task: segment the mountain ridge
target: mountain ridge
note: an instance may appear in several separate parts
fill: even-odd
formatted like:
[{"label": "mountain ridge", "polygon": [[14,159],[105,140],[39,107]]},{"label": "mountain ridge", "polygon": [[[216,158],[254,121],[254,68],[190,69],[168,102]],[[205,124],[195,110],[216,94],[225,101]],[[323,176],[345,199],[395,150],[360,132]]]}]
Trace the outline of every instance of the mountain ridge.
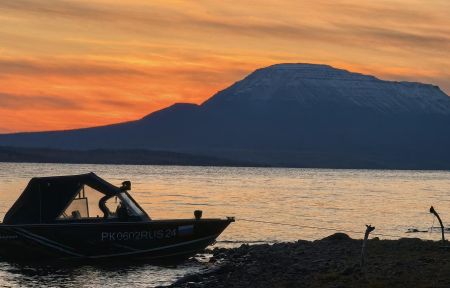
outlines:
[{"label": "mountain ridge", "polygon": [[[207,106],[218,102],[220,106],[225,102],[232,102],[246,97],[253,101],[267,101],[274,100],[274,96],[285,95],[285,101],[297,101],[304,105],[315,105],[320,101],[327,101],[336,104],[342,104],[362,106],[382,110],[384,105],[388,104],[398,110],[414,110],[418,112],[427,112],[419,107],[432,108],[433,112],[450,115],[450,98],[437,86],[415,82],[381,80],[373,76],[351,72],[326,65],[308,64],[278,64],[259,69],[227,88],[217,93],[202,104]],[[420,93],[428,92],[429,98],[420,97]],[[388,95],[388,98],[380,99],[380,95]],[[351,90],[347,82],[352,82]],[[286,89],[290,92],[294,91],[298,93],[286,93]],[[324,94],[324,86],[328,89]],[[286,98],[287,94],[291,98]]]},{"label": "mountain ridge", "polygon": [[302,167],[312,166],[337,167],[333,162],[348,161],[350,167],[398,167],[419,169],[423,167],[430,169],[434,167],[450,167],[450,132],[450,98],[436,86],[411,82],[385,81],[369,75],[355,73],[325,65],[307,64],[278,64],[257,70],[229,87],[218,92],[202,104],[176,103],[164,109],[149,114],[138,120],[104,126],[64,131],[0,135],[0,146],[52,148],[74,150],[111,149],[143,149],[186,153],[268,165]]}]

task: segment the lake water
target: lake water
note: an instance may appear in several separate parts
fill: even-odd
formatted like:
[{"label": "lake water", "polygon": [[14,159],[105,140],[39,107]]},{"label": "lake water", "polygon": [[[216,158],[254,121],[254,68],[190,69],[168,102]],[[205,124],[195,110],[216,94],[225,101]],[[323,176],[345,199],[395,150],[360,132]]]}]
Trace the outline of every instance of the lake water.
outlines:
[{"label": "lake water", "polygon": [[[224,231],[216,245],[227,246],[256,241],[269,242],[319,239],[336,231],[343,231],[355,238],[363,238],[366,223],[375,226],[380,238],[419,237],[426,239],[439,239],[439,233],[405,234],[407,228],[416,227],[426,229],[432,225],[434,219],[427,210],[433,204],[445,223],[450,222],[450,172],[446,171],[339,170],[315,169],[200,167],[160,166],[44,164],[24,164],[0,163],[0,214],[1,218],[17,198],[31,177],[86,173],[91,171],[117,186],[124,180],[132,180],[132,195],[153,219],[168,218],[191,218],[195,209],[203,210],[204,217],[216,217],[235,216],[237,221]],[[34,267],[0,262],[0,286],[9,287],[39,286],[90,287],[133,285],[139,287],[149,287],[170,283],[182,275],[205,268],[205,264],[192,261],[177,267],[160,267],[148,265],[128,265],[120,268],[91,266],[65,267]],[[244,221],[244,219],[289,224],[283,225]]]}]

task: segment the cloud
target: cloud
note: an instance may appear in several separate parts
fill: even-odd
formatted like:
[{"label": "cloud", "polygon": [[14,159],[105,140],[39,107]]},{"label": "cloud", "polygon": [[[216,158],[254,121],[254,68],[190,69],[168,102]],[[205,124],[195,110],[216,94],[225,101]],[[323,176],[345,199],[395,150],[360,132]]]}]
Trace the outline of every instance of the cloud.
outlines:
[{"label": "cloud", "polygon": [[[334,11],[339,10],[338,18],[344,19],[350,22],[360,22],[365,23],[376,22],[378,23],[389,22],[397,24],[414,22],[416,23],[426,21],[426,23],[432,23],[436,21],[436,14],[428,13],[419,5],[415,5],[410,1],[407,6],[402,2],[396,3],[393,1],[388,2],[376,1],[364,2],[346,1],[342,1],[330,2],[328,1],[322,4],[325,5],[327,10]],[[340,6],[337,9],[336,5]]]},{"label": "cloud", "polygon": [[71,109],[77,109],[82,106],[77,101],[59,97],[57,96],[35,95],[21,95],[4,93],[0,93],[0,107],[3,109],[43,109],[47,110],[58,109],[62,109],[66,110]]},{"label": "cloud", "polygon": [[[297,15],[292,12],[288,14],[291,18],[287,18],[280,12],[267,12],[263,5],[273,3],[273,1],[263,1],[260,7],[251,9],[243,4],[235,4],[243,10],[237,15],[226,15],[229,4],[220,6],[203,0],[203,6],[196,4],[178,4],[186,9],[177,9],[168,4],[141,2],[131,2],[126,4],[107,4],[96,1],[85,2],[80,1],[12,0],[0,1],[0,8],[20,13],[44,17],[47,21],[53,17],[93,22],[106,22],[102,29],[111,31],[116,28],[137,33],[141,37],[146,37],[142,33],[168,33],[173,37],[199,34],[206,37],[212,33],[223,33],[230,35],[258,39],[282,39],[293,42],[316,41],[340,46],[357,45],[362,48],[368,48],[366,43],[371,43],[371,49],[387,46],[403,49],[428,50],[432,53],[441,55],[445,49],[450,49],[450,31],[445,24],[446,19],[440,20],[434,10],[423,9],[423,5],[413,3],[407,6],[403,2],[381,3],[355,3],[342,0],[333,2],[319,0],[312,3],[301,1],[294,8],[299,9]],[[283,1],[281,9],[290,6]]]},{"label": "cloud", "polygon": [[343,25],[335,24],[342,29],[341,34],[349,34],[358,35],[359,38],[368,41],[375,41],[380,45],[390,45],[403,48],[419,48],[432,50],[436,52],[447,53],[446,50],[450,48],[450,36],[434,35],[432,33],[420,34],[409,31],[404,31],[370,26],[358,25]]},{"label": "cloud", "polygon": [[135,29],[142,25],[154,25],[163,26],[171,22],[175,22],[185,14],[185,13],[176,9],[171,9],[169,5],[160,5],[149,2],[142,4],[131,1],[125,4],[118,2],[113,3],[109,2],[105,3],[101,1],[72,1],[60,0],[56,1],[38,0],[2,0],[0,3],[0,10],[9,11],[19,15],[27,15],[42,18],[47,20],[56,18],[71,20],[97,22],[106,22],[111,27],[118,27],[123,26]]},{"label": "cloud", "polygon": [[2,0],[0,3],[0,9],[3,9],[17,11],[24,13],[30,13],[40,15],[67,17],[73,17],[91,19],[101,19],[104,14],[101,9],[85,2],[79,1],[70,1],[60,0],[56,1],[38,0]]},{"label": "cloud", "polygon": [[0,134],[2,134],[11,133],[15,131],[9,127],[6,127],[0,126]]},{"label": "cloud", "polygon": [[80,59],[60,59],[56,58],[50,58],[38,60],[32,59],[22,59],[18,58],[14,59],[0,59],[0,74],[7,75],[15,74],[26,75],[40,74],[41,75],[49,74],[71,76],[91,76],[114,75],[143,75],[143,72],[128,66],[119,65],[115,65],[112,63],[106,63],[91,61],[87,61]]}]

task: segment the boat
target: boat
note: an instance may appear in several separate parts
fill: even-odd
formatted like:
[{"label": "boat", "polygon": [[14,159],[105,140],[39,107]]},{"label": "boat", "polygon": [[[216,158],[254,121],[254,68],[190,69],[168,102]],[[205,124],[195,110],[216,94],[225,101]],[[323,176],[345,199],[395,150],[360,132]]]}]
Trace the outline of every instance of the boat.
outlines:
[{"label": "boat", "polygon": [[38,260],[47,259],[70,260],[94,260],[122,258],[127,260],[140,259],[151,261],[179,261],[189,258],[215,242],[217,238],[235,218],[213,219],[202,218],[202,211],[196,210],[192,219],[153,220],[130,195],[131,181],[125,181],[119,188],[92,173],[79,175],[32,178],[23,192],[6,214],[0,226],[0,258],[14,260]]}]

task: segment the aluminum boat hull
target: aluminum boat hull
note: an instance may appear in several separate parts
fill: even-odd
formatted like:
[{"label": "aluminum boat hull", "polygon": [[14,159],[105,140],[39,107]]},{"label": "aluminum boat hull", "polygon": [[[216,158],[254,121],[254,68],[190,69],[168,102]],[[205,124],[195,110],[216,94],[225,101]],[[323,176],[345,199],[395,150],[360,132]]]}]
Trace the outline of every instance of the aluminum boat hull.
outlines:
[{"label": "aluminum boat hull", "polygon": [[93,221],[82,223],[78,222],[70,223],[34,224],[12,225],[0,224],[0,257],[10,260],[40,260],[61,259],[94,260],[124,258],[128,260],[137,259],[152,261],[175,261],[182,260],[194,255],[215,242],[216,239],[234,219],[202,219],[154,220],[143,222],[111,222]]}]

